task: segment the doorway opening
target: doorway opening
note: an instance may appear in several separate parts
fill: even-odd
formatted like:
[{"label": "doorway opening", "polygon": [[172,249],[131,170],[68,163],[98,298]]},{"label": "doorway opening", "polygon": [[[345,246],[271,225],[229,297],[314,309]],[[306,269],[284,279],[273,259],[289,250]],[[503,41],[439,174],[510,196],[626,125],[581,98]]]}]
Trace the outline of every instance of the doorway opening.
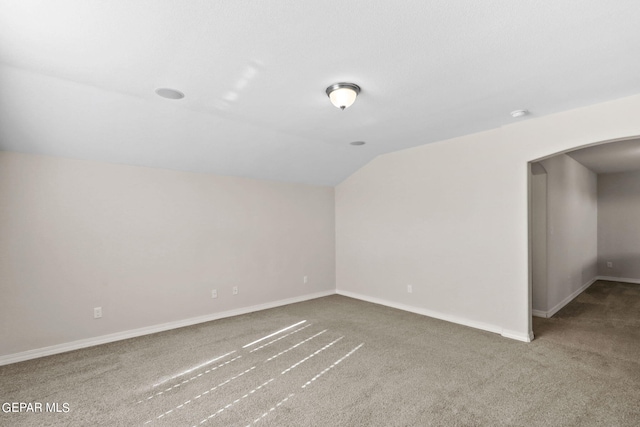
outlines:
[{"label": "doorway opening", "polygon": [[640,284],[640,229],[637,225],[637,219],[640,215],[640,137],[604,142],[557,154],[530,162],[529,185],[529,201],[531,313],[534,317],[551,318],[597,281],[607,281]]}]

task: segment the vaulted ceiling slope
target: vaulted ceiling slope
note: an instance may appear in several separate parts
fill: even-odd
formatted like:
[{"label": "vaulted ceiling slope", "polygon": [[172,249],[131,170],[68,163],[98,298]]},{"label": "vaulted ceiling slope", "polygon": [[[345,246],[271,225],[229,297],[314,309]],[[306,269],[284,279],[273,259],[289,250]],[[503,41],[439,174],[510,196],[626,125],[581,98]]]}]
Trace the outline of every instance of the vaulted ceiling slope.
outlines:
[{"label": "vaulted ceiling slope", "polygon": [[[636,0],[489,1],[287,0],[246,1],[196,0],[0,0],[0,149],[163,168],[324,185],[338,184],[377,155],[513,123],[509,111],[525,108],[533,113],[523,120],[640,93],[640,3]],[[363,89],[355,104],[344,112],[330,105],[324,88],[339,81],[355,82]],[[160,86],[174,88],[186,93],[183,100],[160,99],[153,91]],[[348,145],[355,140],[367,141],[363,146]]]}]

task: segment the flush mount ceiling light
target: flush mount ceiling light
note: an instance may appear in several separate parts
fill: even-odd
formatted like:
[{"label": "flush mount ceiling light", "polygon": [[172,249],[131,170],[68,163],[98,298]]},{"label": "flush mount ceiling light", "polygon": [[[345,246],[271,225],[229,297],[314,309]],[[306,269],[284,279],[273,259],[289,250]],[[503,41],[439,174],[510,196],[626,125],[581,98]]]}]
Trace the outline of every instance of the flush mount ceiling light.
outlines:
[{"label": "flush mount ceiling light", "polygon": [[510,114],[513,118],[517,118],[522,117],[529,114],[529,111],[527,110],[514,110],[516,111],[512,111]]},{"label": "flush mount ceiling light", "polygon": [[342,110],[352,105],[355,101],[357,96],[360,92],[360,88],[358,85],[351,83],[337,83],[330,86],[325,90],[333,105]]},{"label": "flush mount ceiling light", "polygon": [[157,88],[155,91],[156,94],[164,98],[171,99],[175,100],[184,98],[185,94],[177,90],[169,88]]}]

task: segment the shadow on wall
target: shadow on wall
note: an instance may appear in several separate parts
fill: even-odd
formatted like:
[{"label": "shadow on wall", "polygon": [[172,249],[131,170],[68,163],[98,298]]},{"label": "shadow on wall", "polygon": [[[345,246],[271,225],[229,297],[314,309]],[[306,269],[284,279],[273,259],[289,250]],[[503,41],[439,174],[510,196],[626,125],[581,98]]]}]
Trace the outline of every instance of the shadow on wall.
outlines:
[{"label": "shadow on wall", "polygon": [[531,237],[530,235],[531,247],[531,256],[532,306],[533,310],[546,311],[547,303],[547,193],[547,171],[541,163],[537,162],[531,164],[530,187],[531,208],[530,217]]},{"label": "shadow on wall", "polygon": [[[640,281],[640,228],[637,221],[640,216],[640,171],[635,170],[631,171],[598,174],[598,271],[599,275]],[[636,156],[640,158],[640,146],[626,157]],[[612,267],[606,266],[609,261]]]},{"label": "shadow on wall", "polygon": [[532,293],[532,307],[535,311],[548,313],[565,304],[578,294],[597,277],[597,175],[564,153],[544,160],[532,167],[531,186]]}]

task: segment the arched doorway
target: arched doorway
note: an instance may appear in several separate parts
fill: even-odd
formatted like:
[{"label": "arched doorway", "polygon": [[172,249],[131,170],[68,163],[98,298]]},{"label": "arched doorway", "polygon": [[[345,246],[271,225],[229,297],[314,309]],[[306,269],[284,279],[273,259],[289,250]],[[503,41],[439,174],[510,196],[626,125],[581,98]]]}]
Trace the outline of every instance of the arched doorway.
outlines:
[{"label": "arched doorway", "polygon": [[529,194],[531,310],[533,316],[548,318],[553,316],[599,279],[636,283],[640,282],[640,234],[635,219],[640,213],[640,138],[604,142],[561,153],[531,162]]}]

